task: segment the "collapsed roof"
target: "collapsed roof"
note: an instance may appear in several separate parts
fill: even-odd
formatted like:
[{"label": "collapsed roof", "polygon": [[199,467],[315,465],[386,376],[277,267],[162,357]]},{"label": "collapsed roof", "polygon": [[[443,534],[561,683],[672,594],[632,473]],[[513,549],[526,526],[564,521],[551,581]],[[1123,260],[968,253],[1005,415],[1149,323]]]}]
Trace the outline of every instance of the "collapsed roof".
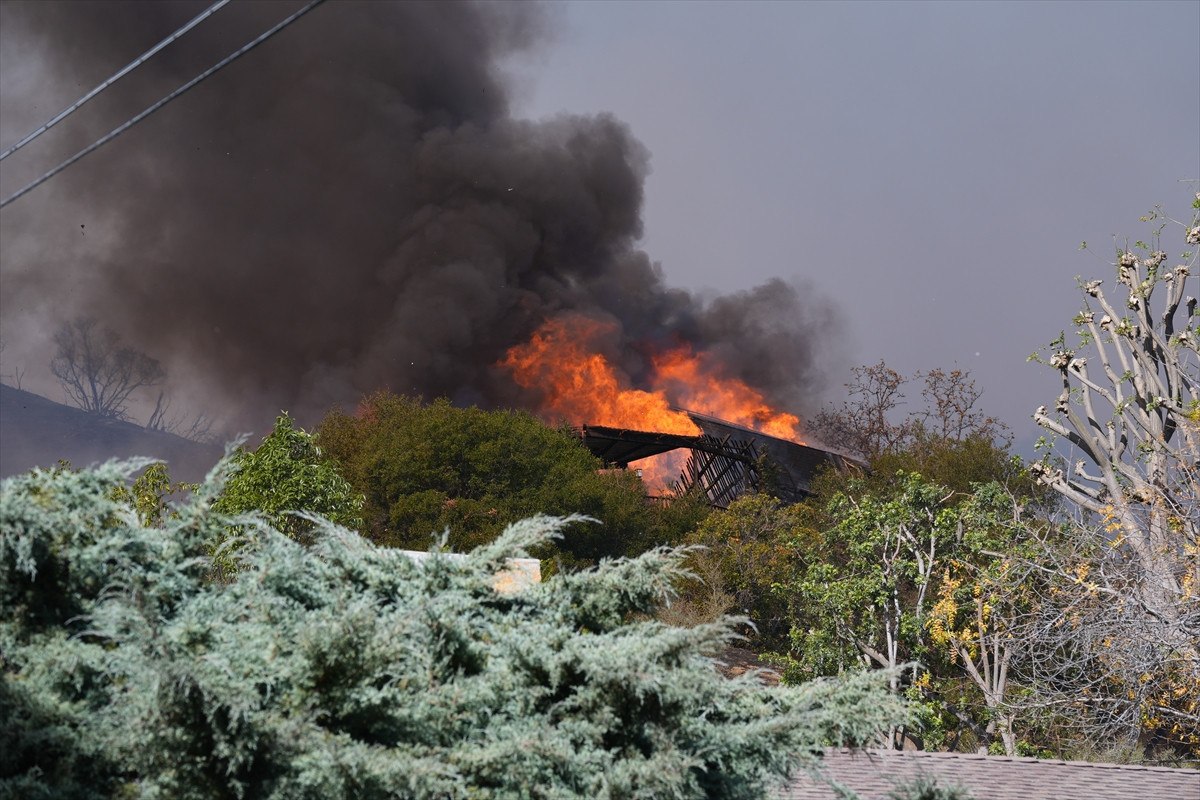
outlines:
[{"label": "collapsed roof", "polygon": [[696,487],[705,492],[711,505],[723,508],[743,494],[765,491],[787,502],[797,502],[810,495],[812,479],[822,467],[847,468],[862,463],[847,455],[816,446],[780,439],[709,416],[685,411],[701,431],[699,435],[669,434],[586,424],[577,429],[585,446],[608,465],[624,468],[642,459],[679,449],[689,450],[689,456],[679,481],[679,488],[686,491]]}]

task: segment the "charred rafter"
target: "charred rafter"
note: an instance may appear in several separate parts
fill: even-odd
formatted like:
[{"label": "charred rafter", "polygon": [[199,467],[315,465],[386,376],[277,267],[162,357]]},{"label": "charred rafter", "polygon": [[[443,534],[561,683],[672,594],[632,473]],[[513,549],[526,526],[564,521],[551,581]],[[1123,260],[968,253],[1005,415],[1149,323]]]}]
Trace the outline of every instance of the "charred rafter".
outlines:
[{"label": "charred rafter", "polygon": [[585,425],[575,429],[588,449],[607,464],[625,469],[632,462],[681,448],[692,449],[699,437],[695,436],[657,433],[601,426]]},{"label": "charred rafter", "polygon": [[735,440],[728,436],[720,439],[706,435],[700,437],[685,465],[680,487],[684,491],[698,489],[704,492],[710,504],[723,509],[740,496],[762,490],[763,481],[760,472],[760,455],[753,441]]},{"label": "charred rafter", "polygon": [[695,435],[671,434],[593,425],[580,426],[576,431],[591,452],[609,465],[625,468],[631,463],[677,449],[688,449],[689,456],[677,485],[680,491],[701,490],[712,505],[723,508],[743,494],[767,491],[789,502],[799,501],[810,493],[811,480],[818,470],[827,466],[843,469],[858,463],[844,455],[820,448],[776,438],[711,417],[687,412],[702,433]]}]

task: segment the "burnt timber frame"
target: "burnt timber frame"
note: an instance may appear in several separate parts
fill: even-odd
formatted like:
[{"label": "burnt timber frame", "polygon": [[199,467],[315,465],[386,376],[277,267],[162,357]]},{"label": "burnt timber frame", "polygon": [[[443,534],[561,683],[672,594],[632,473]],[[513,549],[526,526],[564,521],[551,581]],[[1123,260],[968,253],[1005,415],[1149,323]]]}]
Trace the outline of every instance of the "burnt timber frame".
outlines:
[{"label": "burnt timber frame", "polygon": [[760,467],[762,455],[753,441],[735,440],[728,436],[720,439],[704,434],[692,449],[681,476],[680,489],[685,492],[697,487],[705,493],[711,505],[722,509],[744,494],[760,492],[764,486]]},{"label": "burnt timber frame", "polygon": [[686,449],[691,452],[677,483],[677,490],[684,492],[697,488],[704,492],[711,506],[725,508],[740,495],[761,490],[762,482],[759,467],[760,454],[753,441],[735,440],[729,435],[723,436],[666,434],[588,425],[576,429],[586,447],[606,464],[627,469],[630,463],[677,449]]},{"label": "burnt timber frame", "polygon": [[822,448],[776,438],[714,418],[692,412],[686,412],[702,432],[698,435],[669,434],[584,424],[575,430],[587,448],[608,465],[625,469],[632,462],[677,449],[688,449],[690,455],[675,487],[680,492],[702,490],[711,505],[724,509],[741,495],[765,491],[787,502],[797,502],[810,495],[811,480],[820,468],[830,466],[843,470],[861,464],[846,455]]}]

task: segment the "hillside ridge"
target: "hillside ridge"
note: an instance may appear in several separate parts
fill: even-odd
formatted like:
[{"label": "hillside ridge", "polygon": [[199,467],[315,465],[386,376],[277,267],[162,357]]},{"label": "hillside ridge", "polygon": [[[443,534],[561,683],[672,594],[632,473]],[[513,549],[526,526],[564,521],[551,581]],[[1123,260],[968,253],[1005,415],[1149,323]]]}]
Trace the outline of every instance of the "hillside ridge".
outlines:
[{"label": "hillside ridge", "polygon": [[6,384],[0,384],[0,477],[8,477],[36,467],[52,467],[61,459],[81,467],[115,458],[147,457],[167,462],[172,478],[190,481],[200,480],[222,454],[222,447],[192,441],[168,432],[149,430],[131,422],[98,416]]}]

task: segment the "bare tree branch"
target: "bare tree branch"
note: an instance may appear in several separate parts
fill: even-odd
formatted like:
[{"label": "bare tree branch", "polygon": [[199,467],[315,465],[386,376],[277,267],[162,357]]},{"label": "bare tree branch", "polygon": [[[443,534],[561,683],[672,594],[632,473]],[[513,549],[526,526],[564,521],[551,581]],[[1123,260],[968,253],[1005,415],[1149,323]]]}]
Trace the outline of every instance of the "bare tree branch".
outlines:
[{"label": "bare tree branch", "polygon": [[118,336],[110,330],[98,328],[95,319],[79,318],[62,326],[54,338],[57,349],[51,364],[51,371],[59,380],[71,402],[83,410],[100,416],[127,419],[127,404],[132,394],[139,389],[157,385],[165,378],[165,372],[158,361],[139,351],[123,346]]},{"label": "bare tree branch", "polygon": [[212,442],[214,437],[212,432],[213,421],[208,415],[201,413],[190,417],[185,413],[169,415],[172,399],[160,390],[155,405],[146,425],[146,429],[167,432],[196,442]]}]

